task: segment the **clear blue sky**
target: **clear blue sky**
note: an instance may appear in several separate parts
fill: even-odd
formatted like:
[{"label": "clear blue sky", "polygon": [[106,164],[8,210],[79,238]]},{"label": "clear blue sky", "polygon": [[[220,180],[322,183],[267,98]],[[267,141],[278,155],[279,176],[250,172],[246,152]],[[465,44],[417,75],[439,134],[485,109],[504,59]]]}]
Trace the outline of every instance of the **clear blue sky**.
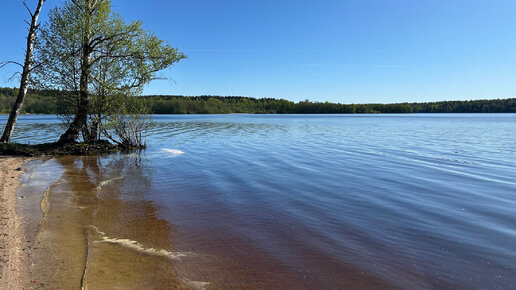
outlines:
[{"label": "clear blue sky", "polygon": [[[349,103],[417,101],[516,97],[516,1],[512,0],[312,0],[144,0],[113,0],[114,9],[128,20],[141,19],[146,27],[187,54],[188,58],[164,74],[173,81],[156,81],[145,90],[145,94],[222,95],[234,95],[283,98],[296,101],[305,99]],[[3,0],[0,12],[0,60],[22,60],[26,30],[23,20],[27,15],[20,0]],[[6,83],[14,67],[0,71],[0,86],[17,86],[16,82]],[[60,4],[61,0],[47,0],[44,15],[52,7]],[[26,0],[31,7],[37,0]]]}]

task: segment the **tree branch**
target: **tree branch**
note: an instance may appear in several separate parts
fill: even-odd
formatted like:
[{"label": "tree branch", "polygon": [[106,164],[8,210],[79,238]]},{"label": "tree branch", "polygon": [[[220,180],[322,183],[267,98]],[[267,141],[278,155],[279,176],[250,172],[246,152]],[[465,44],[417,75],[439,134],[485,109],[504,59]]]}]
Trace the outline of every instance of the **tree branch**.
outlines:
[{"label": "tree branch", "polygon": [[6,61],[4,62],[0,62],[0,68],[2,68],[9,64],[14,64],[19,66],[23,68],[23,65],[17,62],[13,61]]},{"label": "tree branch", "polygon": [[47,62],[39,62],[41,63],[37,63],[33,65],[29,71],[31,72],[37,69],[46,63]]},{"label": "tree branch", "polygon": [[25,7],[29,13],[32,19],[34,16],[34,15],[30,9],[27,5],[25,1],[22,2],[22,3]]},{"label": "tree branch", "polygon": [[116,33],[107,37],[102,38],[102,36],[99,36],[93,39],[90,43],[90,48],[94,49],[100,44],[107,41],[133,33],[137,34],[136,33],[135,29],[136,30],[141,23],[142,22],[139,21],[132,23],[130,27],[125,31],[118,33]]},{"label": "tree branch", "polygon": [[13,74],[8,80],[8,82],[11,82],[17,75],[21,75],[21,73],[20,72],[17,72],[13,73]]}]

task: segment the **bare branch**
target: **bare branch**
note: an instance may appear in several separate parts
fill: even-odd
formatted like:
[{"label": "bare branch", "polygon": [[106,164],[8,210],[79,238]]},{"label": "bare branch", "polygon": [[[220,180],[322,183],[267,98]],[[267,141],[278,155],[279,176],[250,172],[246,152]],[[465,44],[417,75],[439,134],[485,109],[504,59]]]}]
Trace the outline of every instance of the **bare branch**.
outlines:
[{"label": "bare branch", "polygon": [[8,82],[10,82],[18,75],[22,76],[21,75],[21,73],[20,72],[17,72],[13,73],[13,74],[8,80]]},{"label": "bare branch", "polygon": [[7,61],[3,62],[0,62],[0,68],[2,68],[9,64],[14,64],[19,66],[23,68],[23,65],[15,61]]},{"label": "bare branch", "polygon": [[22,2],[22,3],[25,7],[29,13],[32,19],[34,16],[34,15],[30,9],[27,5],[25,1]]}]

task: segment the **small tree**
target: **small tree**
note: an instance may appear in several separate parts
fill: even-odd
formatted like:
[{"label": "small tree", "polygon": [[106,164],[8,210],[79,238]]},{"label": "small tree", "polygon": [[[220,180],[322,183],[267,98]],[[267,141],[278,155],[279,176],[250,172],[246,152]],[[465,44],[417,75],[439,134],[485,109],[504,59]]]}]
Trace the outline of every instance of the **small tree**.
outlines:
[{"label": "small tree", "polygon": [[47,63],[36,71],[37,82],[48,88],[66,91],[63,101],[65,115],[69,125],[68,129],[61,137],[59,142],[74,142],[81,133],[84,141],[89,142],[99,139],[103,131],[102,124],[106,116],[120,114],[126,111],[119,103],[127,100],[127,96],[140,94],[146,84],[159,77],[158,72],[185,58],[185,55],[150,33],[144,30],[140,21],[126,22],[117,14],[111,10],[111,0],[68,0],[62,6],[51,11],[48,22],[42,29],[41,41],[39,45],[38,59]]},{"label": "small tree", "polygon": [[25,57],[24,64],[22,65],[13,61],[8,61],[0,64],[0,68],[10,63],[19,64],[23,69],[21,74],[20,85],[18,95],[11,111],[2,136],[0,140],[1,143],[10,143],[16,122],[22,108],[28,88],[30,74],[34,68],[33,63],[33,56],[38,27],[38,20],[43,4],[46,0],[38,0],[38,4],[34,13],[29,9],[25,2],[22,2],[27,9],[31,17],[31,23],[27,22],[29,25],[29,30],[27,38]]}]

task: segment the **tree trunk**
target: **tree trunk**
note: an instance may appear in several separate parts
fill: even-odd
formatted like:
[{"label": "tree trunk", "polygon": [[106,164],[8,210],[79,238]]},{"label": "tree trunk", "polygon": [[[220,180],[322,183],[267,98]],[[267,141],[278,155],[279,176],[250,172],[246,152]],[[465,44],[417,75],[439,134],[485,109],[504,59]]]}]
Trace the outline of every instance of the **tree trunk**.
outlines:
[{"label": "tree trunk", "polygon": [[91,14],[93,10],[90,6],[90,0],[86,0],[85,14],[86,19],[84,35],[82,46],[82,55],[81,68],[80,87],[78,109],[73,121],[70,125],[66,132],[62,134],[58,142],[59,143],[70,143],[75,141],[78,137],[81,132],[85,142],[91,142],[91,135],[88,129],[87,122],[90,104],[89,99],[89,80],[91,67],[90,58],[92,51],[90,44],[91,38],[90,24]]},{"label": "tree trunk", "polygon": [[8,119],[7,123],[2,136],[0,140],[1,143],[10,143],[16,122],[19,114],[23,105],[26,94],[27,94],[29,77],[31,72],[31,68],[33,60],[34,43],[35,43],[36,34],[38,27],[37,23],[43,4],[46,0],[39,0],[38,5],[33,15],[31,12],[31,20],[28,37],[27,38],[27,45],[26,52],[23,69],[21,77],[20,86],[18,95]]},{"label": "tree trunk", "polygon": [[79,102],[77,112],[72,122],[66,132],[62,134],[58,142],[59,143],[70,143],[75,141],[78,137],[81,132],[85,142],[89,142],[89,136],[90,136],[87,125],[87,120],[89,108],[89,94],[88,90],[89,76],[89,68],[85,72],[84,68],[81,74],[80,89]]}]

